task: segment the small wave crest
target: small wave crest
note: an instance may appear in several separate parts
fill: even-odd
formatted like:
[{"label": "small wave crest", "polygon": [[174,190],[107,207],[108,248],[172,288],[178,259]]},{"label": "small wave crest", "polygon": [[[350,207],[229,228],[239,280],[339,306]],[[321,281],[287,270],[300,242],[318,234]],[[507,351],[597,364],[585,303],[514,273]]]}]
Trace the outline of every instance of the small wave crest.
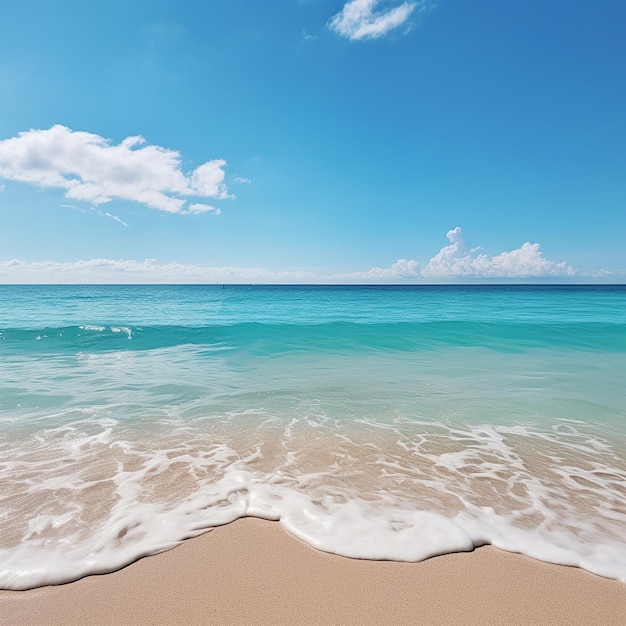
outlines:
[{"label": "small wave crest", "polygon": [[541,324],[517,324],[451,321],[440,322],[371,324],[343,322],[312,324],[281,324],[245,323],[209,326],[146,326],[85,324],[77,326],[35,329],[4,329],[0,334],[0,349],[7,351],[30,351],[73,352],[86,350],[103,351],[119,348],[122,337],[133,341],[131,349],[140,350],[158,349],[186,344],[222,346],[260,356],[293,352],[352,352],[364,350],[411,352],[452,347],[480,347],[503,353],[517,353],[535,349],[581,350],[589,351],[626,352],[626,326],[622,324],[583,323]]}]

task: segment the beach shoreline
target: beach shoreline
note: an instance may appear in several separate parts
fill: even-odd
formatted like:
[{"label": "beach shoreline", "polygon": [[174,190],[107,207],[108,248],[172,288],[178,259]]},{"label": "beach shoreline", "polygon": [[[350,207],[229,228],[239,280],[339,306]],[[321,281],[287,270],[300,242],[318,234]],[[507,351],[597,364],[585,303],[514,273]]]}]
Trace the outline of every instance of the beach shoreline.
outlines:
[{"label": "beach shoreline", "polygon": [[286,532],[279,523],[246,517],[185,542],[170,551],[142,559],[112,574],[89,576],[73,583],[21,591],[0,591],[0,612],[2,624],[186,624],[389,623],[483,623],[618,624],[626,622],[626,585],[576,568],[553,565],[491,547],[435,557],[419,563],[355,560],[318,551]]}]

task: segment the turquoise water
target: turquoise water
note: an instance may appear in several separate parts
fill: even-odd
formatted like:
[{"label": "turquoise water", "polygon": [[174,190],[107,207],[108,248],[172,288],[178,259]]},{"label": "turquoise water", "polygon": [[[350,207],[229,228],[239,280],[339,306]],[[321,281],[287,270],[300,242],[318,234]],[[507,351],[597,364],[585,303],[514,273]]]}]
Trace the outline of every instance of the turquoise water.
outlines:
[{"label": "turquoise water", "polygon": [[17,589],[72,580],[90,573],[110,571],[246,514],[279,520],[287,530],[320,549],[359,558],[415,560],[488,543],[548,561],[580,566],[605,576],[626,580],[626,286],[603,286],[87,286],[0,286],[0,586]]}]

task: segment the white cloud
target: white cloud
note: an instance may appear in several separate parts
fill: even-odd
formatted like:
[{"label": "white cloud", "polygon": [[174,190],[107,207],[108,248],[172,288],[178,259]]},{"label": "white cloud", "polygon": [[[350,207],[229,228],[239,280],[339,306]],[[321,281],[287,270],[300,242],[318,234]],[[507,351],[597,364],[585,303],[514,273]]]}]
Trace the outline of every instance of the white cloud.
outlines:
[{"label": "white cloud", "polygon": [[211,197],[223,199],[229,197],[225,186],[223,182],[224,178],[224,172],[222,168],[227,164],[224,160],[220,159],[204,163],[194,170],[191,176],[191,189],[198,195],[206,197]]},{"label": "white cloud", "polygon": [[469,279],[523,279],[580,278],[591,277],[600,279],[624,274],[601,271],[594,274],[584,274],[575,270],[564,262],[553,262],[544,257],[539,244],[525,243],[519,248],[492,256],[482,253],[476,248],[469,248],[465,242],[461,228],[457,227],[447,232],[450,244],[444,247],[424,265],[415,260],[400,259],[388,268],[376,267],[366,271],[340,274],[320,274],[304,271],[273,271],[262,268],[214,267],[176,263],[159,264],[155,259],[127,260],[95,259],[64,263],[50,261],[26,262],[18,260],[0,261],[0,283],[241,283],[345,283],[354,282],[375,283],[461,281]]},{"label": "white cloud", "polygon": [[317,36],[312,35],[307,32],[305,28],[302,28],[301,32],[302,38],[305,41],[312,41],[318,38],[317,37]]},{"label": "white cloud", "polygon": [[61,125],[56,125],[47,130],[30,130],[0,141],[0,178],[28,183],[43,187],[64,189],[66,198],[85,201],[97,206],[115,199],[130,200],[152,208],[173,213],[183,213],[188,196],[223,199],[230,197],[224,183],[226,162],[221,159],[207,161],[187,175],[181,169],[181,156],[179,152],[158,146],[148,145],[141,136],[126,137],[119,145],[111,145],[110,141],[98,135],[70,129]]},{"label": "white cloud", "polygon": [[85,213],[93,212],[103,217],[106,217],[115,221],[126,227],[130,226],[125,222],[118,216],[110,213],[102,211],[94,207],[90,207],[89,209],[85,209],[72,205],[65,204],[61,204],[60,207],[72,209],[80,212]]},{"label": "white cloud", "polygon": [[586,277],[597,279],[601,279],[618,278],[617,282],[623,282],[626,275],[626,270],[608,270],[603,268],[603,269],[596,270],[591,272],[581,272],[579,276]]},{"label": "white cloud", "polygon": [[100,211],[101,210],[96,210],[96,212],[100,215],[104,217],[106,217],[115,221],[126,227],[129,227],[127,223],[117,216],[108,212]]},{"label": "white cloud", "polygon": [[221,211],[220,209],[210,205],[204,204],[194,203],[196,204],[190,204],[186,212],[192,214],[200,214],[210,212],[216,215],[220,215]]},{"label": "white cloud", "polygon": [[417,7],[423,8],[423,2],[404,2],[398,6],[386,9],[376,10],[379,5],[386,4],[380,0],[351,0],[346,3],[341,11],[332,17],[329,23],[330,29],[351,40],[372,39],[381,37],[390,31],[404,24]]},{"label": "white cloud", "polygon": [[554,262],[545,258],[539,244],[526,242],[519,248],[492,256],[480,252],[480,248],[470,248],[465,242],[461,227],[456,227],[446,234],[450,244],[444,247],[424,265],[415,260],[399,259],[389,268],[376,267],[367,271],[336,275],[332,278],[344,281],[348,280],[381,282],[386,280],[395,281],[411,279],[421,282],[445,280],[481,279],[491,279],[552,278],[561,277],[570,278],[581,274],[575,270],[565,262]]},{"label": "white cloud", "polygon": [[246,184],[250,184],[252,181],[250,179],[243,177],[237,176],[233,179],[235,183]]},{"label": "white cloud", "polygon": [[382,268],[376,267],[367,271],[336,275],[333,277],[342,280],[352,280],[365,281],[370,280],[377,281],[415,278],[419,277],[419,262],[414,260],[399,259],[389,268]]},{"label": "white cloud", "polygon": [[200,284],[223,283],[292,283],[315,282],[317,277],[310,272],[292,271],[277,272],[259,268],[221,267],[212,267],[175,263],[160,264],[154,259],[147,259],[143,261],[129,260],[116,260],[98,258],[65,263],[49,261],[37,262],[28,262],[13,260],[0,262],[0,283],[20,284],[25,283],[108,283],[112,284],[125,283],[196,283]]},{"label": "white cloud", "polygon": [[493,256],[478,252],[477,248],[469,249],[465,241],[460,226],[447,232],[450,244],[439,251],[420,271],[423,278],[522,278],[555,277],[559,276],[570,277],[576,274],[573,268],[564,262],[554,262],[545,258],[539,244],[526,242],[520,248]]}]

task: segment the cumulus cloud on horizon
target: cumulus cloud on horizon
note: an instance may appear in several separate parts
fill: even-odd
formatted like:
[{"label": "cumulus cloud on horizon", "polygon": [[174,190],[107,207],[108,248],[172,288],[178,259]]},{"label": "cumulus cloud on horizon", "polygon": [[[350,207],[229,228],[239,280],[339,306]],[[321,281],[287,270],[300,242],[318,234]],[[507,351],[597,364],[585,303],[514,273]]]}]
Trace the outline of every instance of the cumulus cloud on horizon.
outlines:
[{"label": "cumulus cloud on horizon", "polygon": [[351,40],[372,39],[378,38],[406,23],[409,18],[416,8],[425,6],[423,1],[403,2],[397,6],[385,8],[378,8],[389,3],[379,0],[351,0],[346,2],[341,11],[332,17],[328,24],[329,28],[338,34]]},{"label": "cumulus cloud on horizon", "polygon": [[545,258],[539,244],[526,242],[520,248],[493,256],[479,252],[477,248],[469,248],[464,238],[461,228],[457,226],[445,234],[451,244],[442,248],[421,270],[422,277],[445,278],[524,278],[566,276],[570,277],[575,275],[575,270],[564,262],[554,262]]},{"label": "cumulus cloud on horizon", "polygon": [[[447,281],[471,279],[509,279],[574,278],[582,275],[564,261],[556,262],[545,258],[539,244],[527,242],[518,248],[495,255],[489,255],[467,245],[460,226],[448,231],[447,236],[450,243],[424,264],[416,260],[399,259],[388,268],[376,267],[366,271],[340,274],[317,274],[305,271],[273,271],[262,268],[222,267],[210,267],[172,262],[163,264],[154,259],[136,260],[95,259],[64,263],[50,261],[28,262],[18,260],[0,261],[0,283],[38,282],[167,283],[273,283],[418,282]],[[600,271],[595,277],[607,277],[611,273]]]},{"label": "cumulus cloud on horizon", "polygon": [[180,152],[155,145],[149,145],[142,136],[129,136],[117,145],[98,135],[81,131],[75,131],[58,124],[46,130],[31,130],[19,133],[16,137],[0,140],[0,179],[23,182],[41,187],[62,189],[67,199],[86,201],[97,207],[114,199],[134,201],[150,208],[173,213],[194,213],[193,204],[186,211],[185,204],[190,198],[224,199],[231,197],[224,182],[226,161],[217,159],[205,162],[187,174],[182,171]]},{"label": "cumulus cloud on horizon", "polygon": [[340,275],[343,279],[362,280],[401,279],[437,280],[509,278],[514,279],[529,278],[574,277],[578,273],[565,262],[555,262],[545,258],[539,244],[527,242],[515,250],[503,252],[493,256],[480,252],[478,248],[469,248],[459,226],[448,231],[446,235],[450,243],[442,249],[424,265],[415,260],[399,259],[389,268],[373,268],[367,271]]}]

